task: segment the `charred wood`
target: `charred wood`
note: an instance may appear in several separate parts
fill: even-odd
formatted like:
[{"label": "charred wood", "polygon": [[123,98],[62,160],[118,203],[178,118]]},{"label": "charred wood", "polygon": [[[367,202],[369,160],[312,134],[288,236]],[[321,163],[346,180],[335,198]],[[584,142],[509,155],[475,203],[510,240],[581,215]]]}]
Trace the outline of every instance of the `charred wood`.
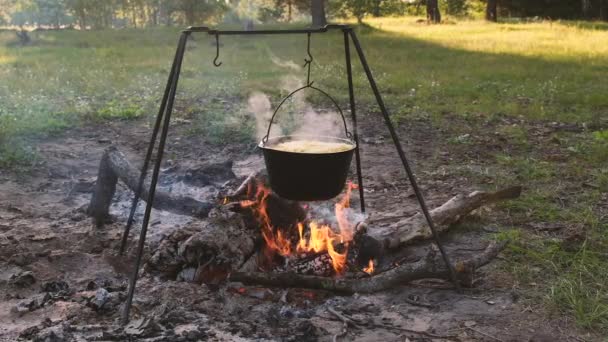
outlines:
[{"label": "charred wood", "polygon": [[257,230],[253,232],[247,229],[240,215],[221,208],[210,211],[209,218],[191,223],[187,228],[179,230],[165,238],[154,252],[146,265],[146,271],[170,279],[180,278],[184,280],[201,283],[206,282],[216,282],[230,271],[240,268],[251,256],[255,250],[255,239],[259,237]]},{"label": "charred wood", "polygon": [[[266,286],[291,287],[321,289],[346,293],[371,293],[380,291],[415,280],[428,278],[449,279],[449,272],[442,260],[435,252],[429,252],[426,257],[416,262],[404,264],[387,271],[368,278],[355,279],[351,278],[335,278],[296,274],[291,272],[283,273],[237,272],[231,274],[229,279],[247,284],[254,284]],[[457,261],[454,266],[459,279],[466,285],[470,285],[469,281],[476,270],[487,264],[499,254],[506,245],[506,241],[498,243],[494,242],[489,244],[483,252],[466,260]]]},{"label": "charred wood", "polygon": [[[109,216],[109,210],[116,188],[117,183],[120,178],[132,191],[136,191],[139,180],[140,172],[133,167],[122,152],[121,152],[114,146],[110,146],[105,150],[100,162],[97,181],[95,185],[94,192],[87,210],[87,214],[93,218],[98,226],[102,226]],[[164,210],[178,214],[199,217],[205,217],[216,204],[209,202],[203,202],[187,196],[176,196],[157,190],[155,196],[153,203],[153,207],[157,209]],[[149,199],[148,184],[144,184],[140,197],[147,202]]]}]

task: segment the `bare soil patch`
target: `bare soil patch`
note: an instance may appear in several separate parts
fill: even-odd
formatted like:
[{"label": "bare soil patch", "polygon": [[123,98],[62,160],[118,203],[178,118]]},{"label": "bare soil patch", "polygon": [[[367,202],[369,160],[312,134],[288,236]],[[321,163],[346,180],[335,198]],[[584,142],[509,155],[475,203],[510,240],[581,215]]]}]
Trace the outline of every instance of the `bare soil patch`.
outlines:
[{"label": "bare soil patch", "polygon": [[[270,340],[301,341],[331,341],[336,334],[339,340],[368,341],[478,341],[534,341],[581,340],[570,321],[550,317],[520,301],[520,293],[510,288],[508,276],[494,264],[483,269],[474,288],[457,293],[447,281],[423,280],[377,294],[343,296],[315,290],[267,288],[234,283],[210,286],[162,280],[144,273],[138,284],[131,323],[123,330],[118,324],[139,226],[135,224],[127,256],[121,258],[116,255],[133,193],[120,184],[111,211],[113,222],[98,230],[83,210],[90,199],[101,154],[110,143],[118,146],[131,160],[140,161],[145,152],[149,131],[145,120],[97,125],[70,130],[63,135],[40,143],[38,147],[43,162],[30,174],[0,173],[0,340],[39,339],[55,336],[57,341],[90,340],[194,341],[199,340],[226,341]],[[419,210],[389,138],[369,120],[363,120],[363,170],[370,222],[378,225],[389,224],[397,217],[413,215]],[[467,193],[480,186],[441,168],[492,153],[499,147],[488,144],[470,149],[448,148],[442,132],[422,122],[414,122],[401,133],[431,208],[459,193]],[[163,169],[163,175],[176,175],[201,163],[228,156],[234,161],[233,171],[240,177],[262,163],[254,148],[240,145],[210,146],[203,139],[180,134],[187,129],[187,122],[173,125]],[[482,249],[495,231],[501,231],[503,216],[497,210],[491,227],[465,229],[442,237],[450,248],[474,253]],[[155,210],[149,232],[148,253],[167,236],[194,219]],[[190,188],[162,183],[160,187],[177,192],[191,192]],[[355,323],[344,323],[344,316]]]}]

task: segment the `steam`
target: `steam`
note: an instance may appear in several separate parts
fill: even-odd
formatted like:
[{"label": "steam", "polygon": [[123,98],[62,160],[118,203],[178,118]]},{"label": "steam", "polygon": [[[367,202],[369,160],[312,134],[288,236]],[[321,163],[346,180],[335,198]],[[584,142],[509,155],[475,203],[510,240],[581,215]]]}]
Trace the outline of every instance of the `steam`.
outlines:
[{"label": "steam", "polygon": [[[313,137],[331,136],[336,137],[344,137],[344,125],[338,111],[329,100],[322,102],[332,105],[329,109],[316,109],[307,100],[307,96],[323,94],[311,89],[305,89],[293,95],[280,109],[273,123],[270,136],[289,134],[296,135],[305,135]],[[248,98],[248,112],[256,119],[256,133],[258,140],[263,138],[266,134],[270,119],[275,108],[269,96],[259,91],[253,91]],[[284,96],[305,85],[305,80],[291,73],[280,78],[279,86]],[[305,72],[301,66],[292,61],[282,60],[269,52],[272,63],[283,69],[301,74]],[[280,126],[281,121],[284,125]],[[282,129],[288,127],[290,129]]]},{"label": "steam", "polygon": [[[266,136],[268,130],[268,126],[273,112],[271,108],[271,102],[268,96],[261,92],[256,91],[251,94],[248,99],[248,104],[247,108],[248,112],[255,116],[256,124],[256,135],[259,140]],[[274,123],[271,128],[270,136],[281,135],[283,131],[280,125],[276,123]]]}]

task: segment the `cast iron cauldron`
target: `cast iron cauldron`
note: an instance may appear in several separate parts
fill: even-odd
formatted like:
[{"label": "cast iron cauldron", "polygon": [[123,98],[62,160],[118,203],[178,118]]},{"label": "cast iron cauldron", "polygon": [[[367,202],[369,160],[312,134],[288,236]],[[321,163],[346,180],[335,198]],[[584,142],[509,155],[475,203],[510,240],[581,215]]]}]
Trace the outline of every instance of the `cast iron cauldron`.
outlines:
[{"label": "cast iron cauldron", "polygon": [[[344,188],[353,153],[356,147],[348,128],[342,110],[335,100],[328,93],[309,84],[295,90],[284,98],[276,108],[270,120],[266,135],[258,146],[262,150],[269,178],[270,187],[277,194],[286,199],[301,201],[315,201],[326,200],[336,197]],[[310,89],[315,90],[331,100],[337,109],[342,119],[344,126],[346,138],[288,135],[269,138],[272,124],[277,113],[286,100],[303,89]],[[352,146],[350,150],[328,153],[309,153],[291,152],[273,149],[277,144],[289,140],[311,140],[344,143]]]},{"label": "cast iron cauldron", "polygon": [[[258,147],[262,149],[268,174],[270,186],[275,193],[286,199],[302,201],[311,201],[326,200],[336,197],[344,188],[344,187],[355,147],[353,140],[333,137],[283,136],[277,136],[260,143]],[[273,149],[275,145],[288,140],[311,140],[344,143],[352,146],[350,150],[328,153],[309,153],[291,152]]]}]

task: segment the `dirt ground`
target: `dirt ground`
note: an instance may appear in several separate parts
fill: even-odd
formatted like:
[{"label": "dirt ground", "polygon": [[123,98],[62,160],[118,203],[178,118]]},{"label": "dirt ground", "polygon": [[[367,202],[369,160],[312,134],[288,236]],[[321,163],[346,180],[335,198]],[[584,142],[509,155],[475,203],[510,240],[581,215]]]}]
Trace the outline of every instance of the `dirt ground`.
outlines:
[{"label": "dirt ground", "polygon": [[[115,222],[97,230],[83,210],[90,198],[102,151],[111,144],[118,146],[131,160],[140,161],[145,152],[150,131],[145,121],[129,121],[73,129],[60,136],[37,143],[41,162],[31,174],[0,173],[0,341],[13,341],[20,338],[42,341],[140,341],[247,341],[251,340],[294,341],[329,341],[343,330],[343,323],[327,309],[332,308],[355,319],[359,324],[350,327],[338,341],[572,341],[600,339],[577,331],[570,321],[549,315],[521,300],[521,294],[510,286],[508,275],[501,271],[498,260],[483,268],[476,287],[458,293],[447,282],[430,280],[407,284],[386,292],[368,295],[341,296],[321,291],[248,287],[237,284],[224,284],[218,288],[173,281],[165,281],[143,274],[138,284],[130,323],[124,330],[118,325],[142,214],[140,210],[129,247],[129,256],[116,256],[132,193],[120,185],[111,211]],[[364,140],[362,144],[364,177],[371,223],[376,217],[413,214],[418,209],[387,134],[369,119],[363,122]],[[467,160],[499,148],[488,144],[478,151],[452,149],[447,153],[439,130],[416,122],[401,131],[430,206],[435,207],[456,194],[475,190],[477,185],[441,169],[442,160]],[[163,170],[170,173],[221,156],[230,156],[235,162],[234,171],[240,177],[261,163],[254,146],[208,147],[202,139],[182,135],[189,123],[179,122],[173,126]],[[473,251],[482,249],[491,233],[502,228],[499,214],[494,224],[484,230],[461,230],[443,237],[452,249]],[[164,236],[190,222],[192,218],[154,211],[149,233],[148,250],[153,249]],[[188,192],[193,189],[171,189]]]}]

